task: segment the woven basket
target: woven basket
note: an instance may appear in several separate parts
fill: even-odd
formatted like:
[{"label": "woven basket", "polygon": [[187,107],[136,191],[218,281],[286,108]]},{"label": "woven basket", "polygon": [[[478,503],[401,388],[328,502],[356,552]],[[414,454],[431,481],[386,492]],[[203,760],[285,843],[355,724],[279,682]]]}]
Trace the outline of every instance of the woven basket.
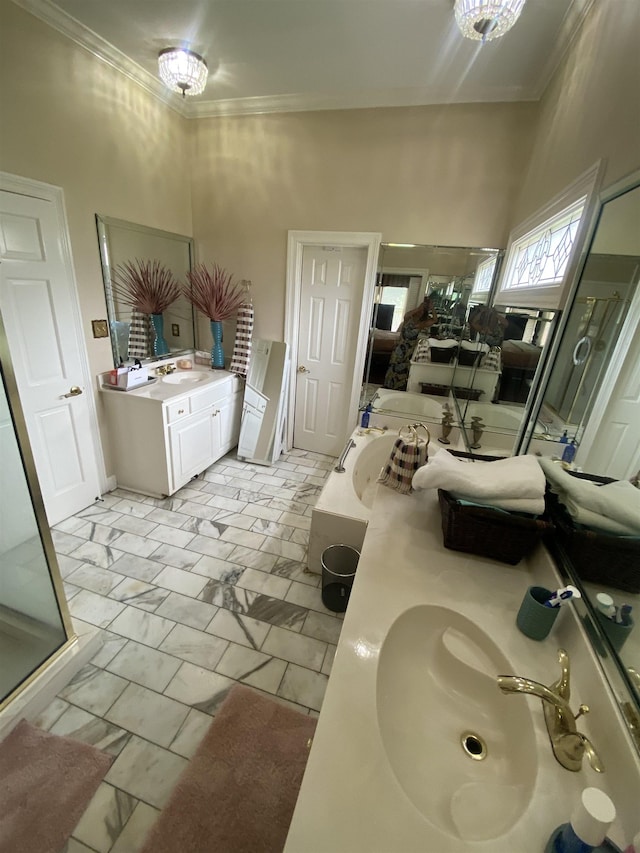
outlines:
[{"label": "woven basket", "polygon": [[544,518],[530,518],[512,513],[506,513],[488,508],[462,505],[446,491],[438,489],[444,543],[445,547],[450,549],[474,554],[514,565],[531,552],[540,540],[542,536],[552,531],[553,525]]},{"label": "woven basket", "polygon": [[[581,579],[601,584],[632,593],[640,593],[640,539],[631,539],[599,532],[577,525],[554,493],[548,491],[545,497],[548,514],[555,526],[559,543]],[[596,479],[588,476],[582,479]]]},{"label": "woven basket", "polygon": [[448,396],[450,391],[450,386],[446,385],[420,382],[421,389],[421,393],[437,396]]},{"label": "woven basket", "polygon": [[432,345],[430,347],[430,358],[433,363],[437,363],[448,364],[452,362],[454,357],[458,354],[458,347],[439,347]]},{"label": "woven basket", "polygon": [[480,397],[484,392],[484,390],[459,386],[455,386],[453,389],[455,396],[459,399],[478,401]]}]

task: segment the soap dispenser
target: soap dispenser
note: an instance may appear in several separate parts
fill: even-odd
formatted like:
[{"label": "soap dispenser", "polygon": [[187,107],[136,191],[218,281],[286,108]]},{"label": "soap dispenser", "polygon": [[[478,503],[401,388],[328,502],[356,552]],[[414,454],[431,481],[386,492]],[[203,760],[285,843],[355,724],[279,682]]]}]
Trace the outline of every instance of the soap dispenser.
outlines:
[{"label": "soap dispenser", "polygon": [[569,464],[571,464],[575,457],[577,448],[575,443],[575,439],[572,439],[570,444],[566,446],[562,454],[562,462]]},{"label": "soap dispenser", "polygon": [[370,416],[372,410],[372,406],[370,402],[366,407],[362,414],[361,421],[361,428],[368,428],[369,424]]},{"label": "soap dispenser", "polygon": [[602,791],[596,788],[590,787],[584,789],[579,802],[574,810],[570,822],[561,825],[552,833],[545,848],[545,853],[594,853],[621,853],[619,847],[606,838],[606,834],[616,815],[615,806],[609,797]]}]

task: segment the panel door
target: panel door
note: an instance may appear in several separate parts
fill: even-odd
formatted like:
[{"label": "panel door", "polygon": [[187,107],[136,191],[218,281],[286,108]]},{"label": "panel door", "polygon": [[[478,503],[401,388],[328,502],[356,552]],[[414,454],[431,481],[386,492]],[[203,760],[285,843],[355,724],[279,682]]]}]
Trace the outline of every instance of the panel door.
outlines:
[{"label": "panel door", "polygon": [[99,479],[91,429],[91,417],[87,397],[91,391],[82,387],[81,348],[74,309],[76,294],[62,248],[65,237],[55,204],[51,201],[0,190],[0,302],[20,396],[49,524],[53,525],[90,504],[99,494]]},{"label": "panel door", "polygon": [[367,249],[335,246],[305,246],[303,252],[298,357],[295,394],[294,444],[296,448],[334,455],[339,455],[346,437],[348,411],[354,372],[367,254]]},{"label": "panel door", "polygon": [[[580,464],[586,471],[619,479],[628,479],[640,471],[640,329],[637,329],[631,346],[627,353],[604,417],[599,426],[599,433],[592,445],[588,455],[584,460],[579,458]],[[606,441],[597,439],[606,436]]]},{"label": "panel door", "polygon": [[194,476],[205,470],[216,457],[220,444],[218,421],[211,410],[207,410],[169,427],[169,434],[170,454],[173,480],[172,487],[172,493],[189,481]]}]

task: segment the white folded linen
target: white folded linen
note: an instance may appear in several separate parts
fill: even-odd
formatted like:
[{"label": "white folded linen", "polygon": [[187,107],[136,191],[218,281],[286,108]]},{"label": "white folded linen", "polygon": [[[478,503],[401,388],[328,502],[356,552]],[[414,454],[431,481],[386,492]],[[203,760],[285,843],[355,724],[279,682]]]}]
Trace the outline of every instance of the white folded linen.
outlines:
[{"label": "white folded linen", "polygon": [[613,520],[605,516],[575,504],[568,498],[565,495],[562,500],[574,521],[591,529],[610,535],[627,536],[634,535],[634,531],[629,527]]},{"label": "white folded linen", "polygon": [[640,535],[640,490],[627,481],[617,481],[603,485],[597,485],[591,481],[574,477],[558,463],[546,457],[540,457],[538,461],[558,498],[567,508],[575,520],[579,523],[622,535]]},{"label": "white folded linen", "polygon": [[545,507],[544,497],[536,498],[493,498],[488,502],[481,501],[468,495],[464,495],[456,492],[451,492],[452,496],[458,500],[467,501],[487,507],[501,509],[510,512],[520,512],[535,515],[539,515],[543,514]]},{"label": "white folded linen", "polygon": [[493,499],[543,499],[546,483],[544,473],[534,456],[522,455],[486,463],[461,461],[444,449],[439,449],[427,463],[415,473],[412,483],[414,489],[425,489],[440,488],[467,496],[471,500],[489,503],[493,503]]}]

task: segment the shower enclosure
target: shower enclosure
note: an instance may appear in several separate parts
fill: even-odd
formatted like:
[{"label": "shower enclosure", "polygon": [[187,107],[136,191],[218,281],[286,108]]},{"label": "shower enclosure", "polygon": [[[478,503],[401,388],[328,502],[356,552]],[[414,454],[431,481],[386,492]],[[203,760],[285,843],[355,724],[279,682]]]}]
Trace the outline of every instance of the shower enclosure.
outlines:
[{"label": "shower enclosure", "polygon": [[75,639],[39,488],[7,346],[4,327],[0,318],[0,475],[0,710]]}]

